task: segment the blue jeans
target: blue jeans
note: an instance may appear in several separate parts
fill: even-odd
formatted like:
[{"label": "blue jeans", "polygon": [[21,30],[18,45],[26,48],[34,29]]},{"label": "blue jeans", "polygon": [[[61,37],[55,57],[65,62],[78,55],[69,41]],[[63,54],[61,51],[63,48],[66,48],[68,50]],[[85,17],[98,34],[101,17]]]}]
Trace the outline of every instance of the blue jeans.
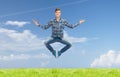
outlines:
[{"label": "blue jeans", "polygon": [[57,42],[59,42],[65,45],[60,51],[62,53],[69,49],[71,46],[71,44],[65,40],[61,38],[57,37],[53,38],[53,36],[51,40],[50,38],[49,40],[45,42],[45,46],[51,51],[49,52],[53,52],[55,50],[53,48],[50,44]]}]

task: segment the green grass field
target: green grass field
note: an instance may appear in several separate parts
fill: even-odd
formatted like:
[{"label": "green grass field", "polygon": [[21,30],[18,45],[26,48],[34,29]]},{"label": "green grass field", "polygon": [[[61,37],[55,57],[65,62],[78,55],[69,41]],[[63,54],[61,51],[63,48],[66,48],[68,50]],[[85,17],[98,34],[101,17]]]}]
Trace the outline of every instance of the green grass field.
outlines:
[{"label": "green grass field", "polygon": [[30,68],[32,69],[22,68],[20,69],[0,69],[0,77],[120,77],[120,69],[109,69],[111,68],[107,69],[104,69],[100,68],[96,69],[92,68],[84,68],[86,69],[82,68],[84,69],[80,68],[82,69],[70,68],[33,68],[35,69]]}]

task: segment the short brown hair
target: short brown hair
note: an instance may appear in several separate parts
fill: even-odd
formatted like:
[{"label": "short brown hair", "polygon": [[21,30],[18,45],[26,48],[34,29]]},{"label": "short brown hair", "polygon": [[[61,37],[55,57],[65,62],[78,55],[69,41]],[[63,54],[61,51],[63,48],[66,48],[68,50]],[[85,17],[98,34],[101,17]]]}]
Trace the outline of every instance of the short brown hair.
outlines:
[{"label": "short brown hair", "polygon": [[56,12],[57,11],[61,11],[61,9],[60,8],[56,8],[55,11]]}]

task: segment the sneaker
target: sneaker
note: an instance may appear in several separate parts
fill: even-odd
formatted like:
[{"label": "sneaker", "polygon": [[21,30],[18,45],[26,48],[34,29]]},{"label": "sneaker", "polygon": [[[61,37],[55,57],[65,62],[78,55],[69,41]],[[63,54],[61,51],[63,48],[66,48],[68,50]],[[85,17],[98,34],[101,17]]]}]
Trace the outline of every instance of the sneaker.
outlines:
[{"label": "sneaker", "polygon": [[54,51],[56,50],[52,51],[53,56],[57,57],[56,56],[56,51]]},{"label": "sneaker", "polygon": [[60,52],[62,51],[58,51],[58,57],[60,57],[62,53]]},{"label": "sneaker", "polygon": [[56,60],[61,54],[61,52],[60,51],[56,51]]}]

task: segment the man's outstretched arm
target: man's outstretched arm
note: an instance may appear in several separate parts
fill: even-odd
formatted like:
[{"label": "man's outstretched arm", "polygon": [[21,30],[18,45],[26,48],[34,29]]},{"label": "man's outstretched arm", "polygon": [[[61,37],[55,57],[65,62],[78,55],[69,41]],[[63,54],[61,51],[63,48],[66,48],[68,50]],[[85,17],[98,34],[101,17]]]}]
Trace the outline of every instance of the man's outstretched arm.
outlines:
[{"label": "man's outstretched arm", "polygon": [[74,28],[80,25],[86,21],[84,20],[80,20],[77,24],[73,25],[68,23],[66,20],[65,25],[70,28]]},{"label": "man's outstretched arm", "polygon": [[43,26],[39,24],[36,20],[32,20],[34,24],[38,27],[41,27],[43,29],[47,29],[53,24],[50,22],[48,22],[48,24]]}]

